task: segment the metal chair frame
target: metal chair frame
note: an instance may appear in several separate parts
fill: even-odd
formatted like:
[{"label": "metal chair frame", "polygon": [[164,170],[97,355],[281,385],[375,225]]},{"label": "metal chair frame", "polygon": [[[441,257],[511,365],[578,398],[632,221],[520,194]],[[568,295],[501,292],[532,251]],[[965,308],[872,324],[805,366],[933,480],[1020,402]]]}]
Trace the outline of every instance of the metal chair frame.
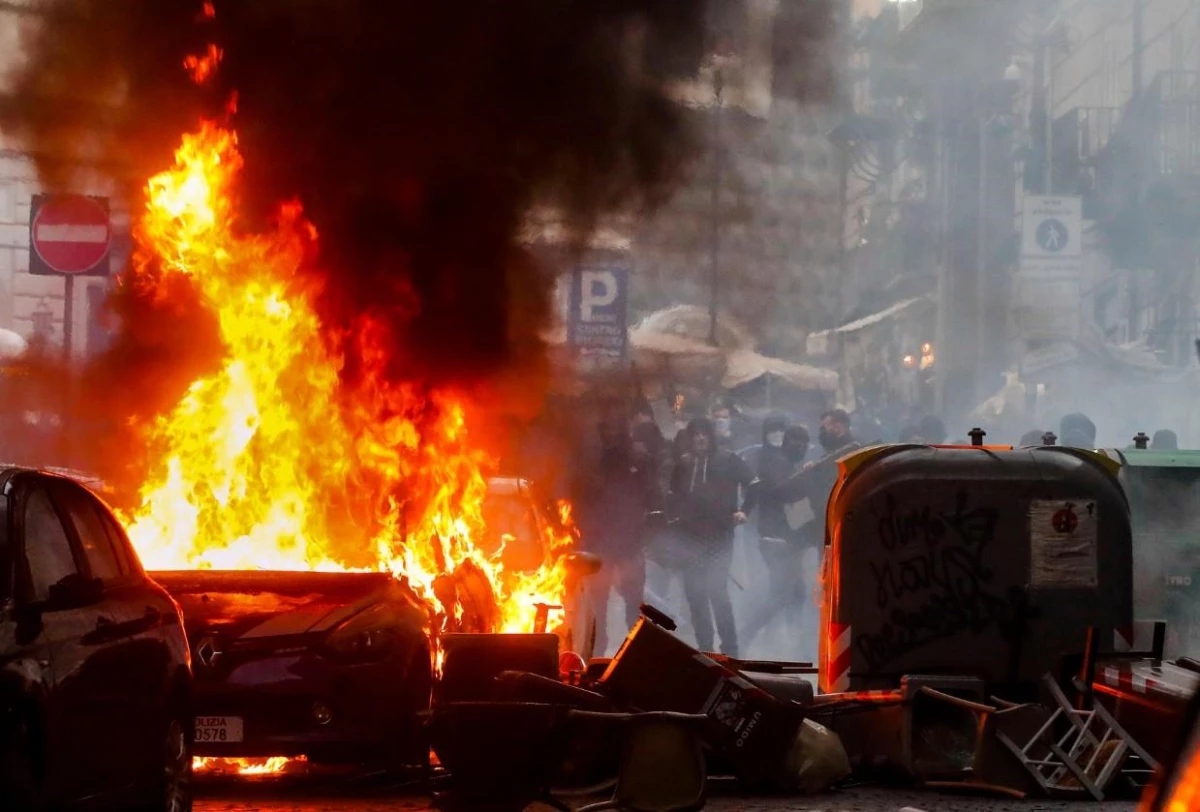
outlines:
[{"label": "metal chair frame", "polygon": [[[1046,675],[1043,681],[1058,706],[1034,736],[1022,746],[1002,732],[997,732],[997,738],[1016,756],[1047,795],[1078,796],[1086,793],[1098,802],[1104,800],[1104,790],[1118,773],[1134,776],[1153,773],[1159,765],[1120,725],[1103,705],[1093,700],[1091,709],[1080,709],[1073,707],[1052,676]],[[1147,767],[1121,770],[1130,754],[1136,755]],[[1091,691],[1077,679],[1074,685],[1084,698],[1092,700]],[[1057,737],[1052,731],[1063,721],[1069,723],[1066,732]],[[1078,787],[1063,784],[1069,775],[1078,782]],[[1104,755],[1106,747],[1113,742],[1117,743],[1108,754]],[[1049,754],[1030,755],[1035,748]]]}]

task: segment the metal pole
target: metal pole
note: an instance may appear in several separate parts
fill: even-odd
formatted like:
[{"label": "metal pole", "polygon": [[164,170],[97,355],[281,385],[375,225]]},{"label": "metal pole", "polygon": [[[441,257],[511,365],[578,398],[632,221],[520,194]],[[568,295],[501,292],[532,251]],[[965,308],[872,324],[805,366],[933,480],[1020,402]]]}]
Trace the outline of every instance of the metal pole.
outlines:
[{"label": "metal pole", "polygon": [[837,255],[837,267],[838,279],[835,287],[836,299],[835,327],[840,327],[845,317],[845,285],[849,281],[848,264],[848,254],[846,248],[849,185],[849,177],[851,162],[849,152],[852,146],[848,140],[839,144],[839,180],[838,199],[839,225]]},{"label": "metal pole", "polygon": [[1031,171],[1026,173],[1027,192],[1037,194],[1046,194],[1048,189],[1049,144],[1048,140],[1049,130],[1046,124],[1049,112],[1048,103],[1048,89],[1047,48],[1046,40],[1043,36],[1035,43],[1034,54],[1033,87],[1031,97],[1030,128],[1037,158],[1036,173]]},{"label": "metal pole", "polygon": [[986,278],[987,250],[988,152],[987,142],[989,122],[981,112],[976,118],[979,129],[979,192],[978,207],[976,303],[977,309],[976,325],[977,337],[976,395],[980,402],[990,394],[986,390],[984,374],[986,370],[985,355],[987,292]]},{"label": "metal pole", "polygon": [[1053,171],[1054,153],[1053,134],[1054,106],[1054,73],[1053,62],[1048,51],[1049,43],[1044,40],[1040,47],[1046,52],[1044,56],[1044,65],[1046,84],[1046,89],[1044,101],[1045,107],[1044,119],[1045,129],[1044,135],[1045,153],[1044,168],[1045,172],[1044,181],[1044,194],[1049,195],[1053,194]]},{"label": "metal pole", "polygon": [[74,424],[70,417],[72,409],[72,391],[73,379],[71,369],[72,357],[75,287],[75,275],[69,274],[64,277],[64,314],[63,337],[63,354],[64,374],[62,378],[62,393],[60,421],[62,429],[60,433],[61,439],[60,451],[63,464],[72,465],[71,455],[73,451],[73,444],[71,434]]},{"label": "metal pole", "polygon": [[1144,36],[1143,32],[1144,8],[1143,0],[1133,0],[1132,11],[1132,34],[1133,38],[1131,63],[1132,97],[1136,100],[1143,88],[1144,50]]},{"label": "metal pole", "polygon": [[710,319],[709,342],[714,347],[719,346],[718,333],[718,309],[720,289],[721,210],[720,205],[720,197],[722,177],[721,127],[723,77],[719,67],[714,71],[713,154],[712,211],[712,237],[710,264],[711,275],[709,315]]},{"label": "metal pole", "polygon": [[73,275],[67,274],[64,278],[64,315],[63,338],[63,358],[64,364],[69,365],[72,360],[74,305],[75,292],[74,285],[75,280]]},{"label": "metal pole", "polygon": [[947,345],[950,300],[949,289],[950,234],[949,228],[951,200],[950,160],[945,109],[946,99],[939,99],[935,122],[936,158],[938,176],[936,182],[940,192],[939,235],[937,266],[937,302],[935,340],[935,352],[938,360],[935,372],[935,413],[944,414],[948,352]]}]

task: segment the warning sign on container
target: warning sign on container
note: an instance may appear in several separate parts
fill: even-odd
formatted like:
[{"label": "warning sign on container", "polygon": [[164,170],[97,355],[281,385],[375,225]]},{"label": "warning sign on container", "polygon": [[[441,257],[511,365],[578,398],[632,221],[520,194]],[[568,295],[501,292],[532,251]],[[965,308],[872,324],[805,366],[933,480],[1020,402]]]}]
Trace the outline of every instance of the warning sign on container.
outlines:
[{"label": "warning sign on container", "polygon": [[1031,546],[1031,586],[1049,588],[1094,588],[1098,584],[1097,561],[1097,505],[1091,500],[1067,501],[1032,501],[1029,513]]}]

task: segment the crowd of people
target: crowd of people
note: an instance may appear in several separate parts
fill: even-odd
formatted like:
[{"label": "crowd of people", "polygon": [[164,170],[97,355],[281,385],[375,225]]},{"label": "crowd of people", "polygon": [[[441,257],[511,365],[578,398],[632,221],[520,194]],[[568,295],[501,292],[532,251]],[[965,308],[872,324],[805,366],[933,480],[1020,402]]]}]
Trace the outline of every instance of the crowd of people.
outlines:
[{"label": "crowd of people", "polygon": [[[706,417],[693,418],[668,439],[648,408],[635,409],[631,417],[613,416],[600,422],[598,462],[583,465],[575,496],[584,543],[606,562],[591,584],[597,623],[596,654],[612,653],[606,620],[612,599],[623,603],[625,628],[635,624],[643,601],[666,609],[674,583],[682,587],[681,627],[701,649],[738,657],[757,637],[777,623],[794,628],[807,618],[813,631],[815,572],[825,537],[826,504],[838,476],[837,460],[861,445],[851,428],[852,418],[840,408],[821,413],[815,452],[808,429],[775,412],[761,421],[760,442],[739,450],[733,438],[733,414],[728,404],[718,403]],[[1060,421],[1057,435],[1038,429],[1025,433],[1016,446],[1059,445],[1096,448],[1096,426],[1083,414],[1069,414]],[[894,441],[915,444],[970,444],[969,440],[949,439],[942,419],[928,416],[900,431]],[[761,556],[761,583],[740,584],[734,572],[735,533],[745,524],[744,540]],[[1149,446],[1160,450],[1178,447],[1174,432],[1159,430]],[[747,595],[735,615],[730,587]],[[778,657],[800,657],[798,640],[793,650],[771,652]],[[868,444],[884,441],[869,435]]]},{"label": "crowd of people", "polygon": [[[600,423],[600,456],[583,480],[577,500],[584,542],[606,562],[592,583],[597,617],[606,618],[610,599],[621,598],[628,626],[636,622],[641,602],[664,603],[674,581],[681,583],[690,632],[699,648],[738,657],[744,641],[750,641],[781,615],[803,613],[811,604],[812,584],[800,568],[806,550],[816,552],[823,543],[825,502],[837,476],[836,460],[857,446],[848,413],[836,408],[821,415],[817,440],[821,451],[811,455],[810,432],[782,414],[771,414],[762,422],[761,443],[739,455],[732,443],[732,420],[728,405],[718,404],[707,417],[693,418],[670,440],[661,432],[648,410],[638,410],[631,419],[611,418]],[[732,569],[736,528],[750,522],[755,533],[769,583],[738,624],[729,587],[737,586]],[[597,624],[596,652],[607,652],[610,647],[604,621]]]}]

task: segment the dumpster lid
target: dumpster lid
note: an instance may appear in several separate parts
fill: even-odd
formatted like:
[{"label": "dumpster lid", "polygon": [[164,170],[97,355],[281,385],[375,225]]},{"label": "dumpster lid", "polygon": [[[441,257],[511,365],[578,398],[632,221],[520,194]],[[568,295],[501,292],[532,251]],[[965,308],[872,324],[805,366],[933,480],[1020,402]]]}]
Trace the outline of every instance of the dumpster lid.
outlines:
[{"label": "dumpster lid", "polygon": [[1200,450],[1102,449],[1101,453],[1127,466],[1135,468],[1193,468],[1200,469]]}]

